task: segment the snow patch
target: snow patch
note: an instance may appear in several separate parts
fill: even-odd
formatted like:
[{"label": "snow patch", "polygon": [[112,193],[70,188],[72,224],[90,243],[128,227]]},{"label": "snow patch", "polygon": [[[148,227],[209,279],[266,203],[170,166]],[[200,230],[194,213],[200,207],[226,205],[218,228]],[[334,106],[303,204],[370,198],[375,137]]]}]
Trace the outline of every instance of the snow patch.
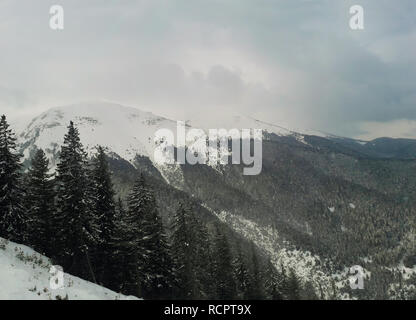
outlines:
[{"label": "snow patch", "polygon": [[61,289],[50,289],[50,281],[51,275],[49,271],[52,265],[50,259],[36,252],[29,247],[11,242],[0,237],[0,300],[56,300],[60,299],[79,300],[123,300],[138,299],[135,297],[122,295],[103,287],[66,273],[64,275],[64,287]]}]

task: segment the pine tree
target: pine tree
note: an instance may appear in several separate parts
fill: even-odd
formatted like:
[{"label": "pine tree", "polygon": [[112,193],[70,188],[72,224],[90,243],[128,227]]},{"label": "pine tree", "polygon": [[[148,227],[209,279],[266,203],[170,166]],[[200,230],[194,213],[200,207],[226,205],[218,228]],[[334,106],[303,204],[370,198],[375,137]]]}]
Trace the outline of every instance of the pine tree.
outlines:
[{"label": "pine tree", "polygon": [[239,299],[249,299],[248,291],[251,279],[249,271],[240,245],[238,245],[237,249],[237,253],[233,263],[234,272],[234,276],[236,280],[238,296]]},{"label": "pine tree", "polygon": [[120,291],[125,294],[139,296],[141,295],[139,264],[141,259],[141,248],[139,248],[141,233],[140,222],[140,218],[135,211],[125,210],[121,200],[119,198],[116,220],[117,231],[116,236],[117,242],[115,255],[120,258],[119,268],[115,273],[115,280],[119,282]]},{"label": "pine tree", "polygon": [[108,262],[107,267],[110,271],[106,279],[107,285],[110,289],[128,294],[133,294],[138,295],[139,281],[137,264],[138,266],[138,258],[137,241],[130,241],[129,237],[135,237],[134,233],[129,231],[131,226],[128,224],[126,211],[120,197],[117,202],[114,220],[115,227],[115,231],[111,241],[112,253],[112,258]]},{"label": "pine tree", "polygon": [[[203,276],[208,275],[203,273],[201,266],[204,260],[204,256],[207,257],[207,251],[209,251],[207,236],[200,222],[196,218],[190,204],[186,202],[180,202],[175,214],[172,225],[172,248],[174,253],[175,267],[175,274],[177,291],[175,297],[181,299],[201,299],[210,294],[209,284],[204,287],[204,282]],[[204,245],[205,252],[201,253]],[[205,270],[209,267],[206,263]]]},{"label": "pine tree", "polygon": [[265,288],[267,296],[272,300],[283,300],[283,296],[281,291],[281,287],[283,280],[283,276],[276,269],[273,265],[270,260],[267,263],[266,267],[265,278]]},{"label": "pine tree", "polygon": [[315,289],[311,281],[307,281],[302,289],[301,294],[301,299],[304,300],[318,300],[318,297]]},{"label": "pine tree", "polygon": [[199,293],[198,298],[205,299],[215,298],[216,293],[216,289],[213,281],[212,280],[214,276],[215,270],[214,266],[212,262],[214,254],[207,227],[204,223],[195,217],[194,221],[196,233],[195,241],[196,251],[195,261],[196,273],[196,279],[199,289]]},{"label": "pine tree", "polygon": [[22,199],[23,191],[21,177],[21,166],[20,161],[21,155],[16,152],[17,147],[15,135],[7,123],[5,115],[2,115],[0,121],[0,236],[14,241],[21,242],[25,240],[25,210]]},{"label": "pine tree", "polygon": [[214,240],[215,246],[215,276],[217,297],[216,298],[221,300],[232,299],[236,299],[236,288],[235,281],[233,275],[233,271],[231,250],[226,236],[217,225],[216,230],[216,235]]},{"label": "pine tree", "polygon": [[55,231],[52,223],[55,212],[54,197],[55,199],[54,182],[50,179],[53,175],[48,173],[48,169],[49,161],[41,148],[35,154],[31,162],[31,166],[28,172],[27,179],[27,201],[26,199],[28,214],[28,241],[36,250],[48,256],[53,252],[56,252],[57,248],[54,248],[55,239],[54,238]]},{"label": "pine tree", "polygon": [[299,300],[301,299],[301,295],[302,285],[298,277],[293,269],[291,269],[287,278],[286,281],[284,292],[287,300]]},{"label": "pine tree", "polygon": [[119,219],[123,218],[125,216],[126,212],[122,199],[119,196],[116,205],[116,222],[118,218]]},{"label": "pine tree", "polygon": [[251,243],[251,274],[249,286],[248,290],[248,298],[252,300],[259,300],[264,299],[264,294],[263,279],[261,271],[261,268],[258,257],[255,247],[253,243]]},{"label": "pine tree", "polygon": [[103,148],[99,145],[97,155],[93,161],[93,166],[91,175],[92,179],[92,184],[93,212],[98,226],[100,239],[99,243],[96,249],[95,257],[94,261],[96,266],[98,281],[105,285],[110,285],[113,272],[112,268],[115,264],[113,253],[114,253],[114,240],[116,231],[115,218],[116,210],[114,200],[115,195],[111,179],[111,175],[106,156]]},{"label": "pine tree", "polygon": [[128,212],[129,222],[134,224],[134,229],[137,233],[137,247],[140,251],[138,265],[141,295],[145,298],[155,299],[156,298],[165,298],[171,296],[172,286],[172,263],[170,251],[156,203],[153,191],[146,182],[143,175],[140,175],[131,192],[128,199]]},{"label": "pine tree", "polygon": [[78,130],[71,121],[68,127],[68,132],[64,138],[64,143],[61,148],[60,161],[57,166],[57,174],[58,193],[57,202],[59,210],[56,223],[60,228],[58,232],[58,236],[60,240],[60,251],[57,255],[68,271],[91,280],[96,281],[94,272],[92,267],[90,255],[91,248],[96,246],[98,239],[98,230],[95,222],[95,218],[90,209],[92,206],[90,177],[88,171],[88,166],[86,154],[80,141]]}]

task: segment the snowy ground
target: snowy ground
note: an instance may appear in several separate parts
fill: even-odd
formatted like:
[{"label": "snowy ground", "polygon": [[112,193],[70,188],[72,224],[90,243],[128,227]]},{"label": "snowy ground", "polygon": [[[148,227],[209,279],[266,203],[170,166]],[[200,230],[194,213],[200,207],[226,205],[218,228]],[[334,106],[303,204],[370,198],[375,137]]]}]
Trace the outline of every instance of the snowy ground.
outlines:
[{"label": "snowy ground", "polygon": [[65,299],[76,300],[115,300],[138,299],[136,298],[119,294],[103,287],[68,274],[63,274],[63,288],[53,289],[60,284],[59,280],[57,284],[52,281],[51,287],[51,279],[60,279],[58,275],[51,274],[50,270],[52,266],[49,259],[26,246],[17,244],[0,238],[0,300],[51,300]]}]

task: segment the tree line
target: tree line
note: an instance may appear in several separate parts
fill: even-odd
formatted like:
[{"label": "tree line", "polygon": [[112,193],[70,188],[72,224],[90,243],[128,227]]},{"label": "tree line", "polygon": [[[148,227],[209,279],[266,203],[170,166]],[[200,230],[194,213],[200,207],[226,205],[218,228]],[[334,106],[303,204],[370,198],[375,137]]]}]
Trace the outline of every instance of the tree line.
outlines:
[{"label": "tree line", "polygon": [[286,299],[317,298],[309,283],[303,284],[293,271],[279,271],[266,259],[259,255],[253,244],[249,250],[231,242],[221,223],[209,226],[200,220],[195,214],[191,203],[184,201],[180,202],[169,226],[165,226],[160,216],[153,189],[143,174],[139,174],[128,196],[124,201],[116,196],[112,182],[111,173],[104,148],[98,145],[95,157],[89,159],[82,145],[78,130],[71,120],[64,138],[55,174],[50,174],[49,161],[43,150],[39,149],[33,155],[29,168],[24,172],[14,133],[3,114],[0,120],[0,237],[24,244],[49,257],[67,272],[125,294],[151,299]]}]

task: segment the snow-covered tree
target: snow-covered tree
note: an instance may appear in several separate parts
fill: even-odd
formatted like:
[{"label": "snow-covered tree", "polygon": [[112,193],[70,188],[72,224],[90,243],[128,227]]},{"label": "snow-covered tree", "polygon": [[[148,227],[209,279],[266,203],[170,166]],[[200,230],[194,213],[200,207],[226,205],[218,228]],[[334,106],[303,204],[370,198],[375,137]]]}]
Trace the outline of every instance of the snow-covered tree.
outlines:
[{"label": "snow-covered tree", "polygon": [[50,178],[54,175],[48,173],[48,169],[49,161],[42,149],[38,149],[33,158],[28,172],[26,189],[27,193],[26,202],[28,211],[27,215],[28,243],[38,251],[44,254],[48,255],[56,250],[55,246],[55,232],[53,222],[55,211],[54,199],[55,195],[54,188],[54,181]]},{"label": "snow-covered tree", "polygon": [[96,250],[94,262],[96,266],[98,282],[105,284],[109,284],[113,272],[112,267],[115,263],[113,254],[115,249],[114,246],[115,242],[116,224],[115,218],[116,210],[114,199],[115,194],[113,188],[110,171],[105,153],[103,148],[100,145],[97,149],[98,153],[93,160],[93,166],[91,174],[92,182],[92,195],[93,201],[92,206],[92,210],[99,229],[99,236],[100,240]]},{"label": "snow-covered tree", "polygon": [[233,261],[234,275],[235,280],[236,278],[237,291],[239,299],[248,299],[248,291],[251,279],[251,276],[247,267],[246,261],[244,256],[242,252],[241,246],[238,246],[236,256]]},{"label": "snow-covered tree", "polygon": [[285,299],[290,300],[300,300],[301,296],[302,285],[301,281],[294,270],[290,269],[288,276],[284,285],[284,289]]},{"label": "snow-covered tree", "polygon": [[144,298],[162,298],[171,296],[172,286],[172,261],[161,218],[159,214],[153,191],[146,181],[143,175],[140,175],[133,188],[129,196],[128,201],[127,225],[132,233],[130,239],[136,238],[136,249],[140,250],[138,264],[140,283],[140,290]]},{"label": "snow-covered tree", "polygon": [[228,240],[225,234],[224,234],[217,225],[214,241],[215,245],[214,264],[215,262],[215,278],[217,298],[222,300],[229,299],[235,299],[237,294],[237,290],[235,282],[232,261],[232,256],[231,251]]},{"label": "snow-covered tree", "polygon": [[0,236],[11,240],[21,242],[25,240],[25,210],[22,199],[24,194],[21,181],[21,166],[20,161],[21,155],[17,153],[16,138],[14,133],[9,127],[5,115],[2,115],[0,121]]},{"label": "snow-covered tree", "polygon": [[264,276],[265,280],[265,289],[267,297],[272,300],[283,300],[282,290],[283,280],[284,282],[283,274],[277,271],[275,267],[273,265],[269,259],[266,266],[266,270]]},{"label": "snow-covered tree", "polygon": [[58,216],[55,222],[58,226],[58,236],[60,240],[60,251],[58,255],[68,271],[95,281],[95,277],[91,263],[90,254],[91,248],[96,247],[98,236],[98,230],[95,219],[91,209],[93,204],[90,179],[86,154],[81,143],[78,130],[71,121],[68,127],[68,132],[64,138],[64,142],[61,148],[60,161],[57,166],[57,181],[58,189],[57,204],[59,212]]},{"label": "snow-covered tree", "polygon": [[176,294],[176,298],[189,299],[194,299],[201,298],[202,285],[199,280],[199,274],[197,266],[198,248],[197,242],[198,240],[197,227],[197,222],[190,205],[185,202],[180,202],[173,219],[172,227],[173,231],[172,238],[172,247],[174,255],[175,265],[175,275],[177,282],[178,291]]},{"label": "snow-covered tree", "polygon": [[251,244],[250,250],[251,252],[251,274],[249,286],[247,294],[247,299],[254,299],[259,300],[265,298],[264,277],[261,269],[262,269],[257,252],[256,247],[252,242]]}]

